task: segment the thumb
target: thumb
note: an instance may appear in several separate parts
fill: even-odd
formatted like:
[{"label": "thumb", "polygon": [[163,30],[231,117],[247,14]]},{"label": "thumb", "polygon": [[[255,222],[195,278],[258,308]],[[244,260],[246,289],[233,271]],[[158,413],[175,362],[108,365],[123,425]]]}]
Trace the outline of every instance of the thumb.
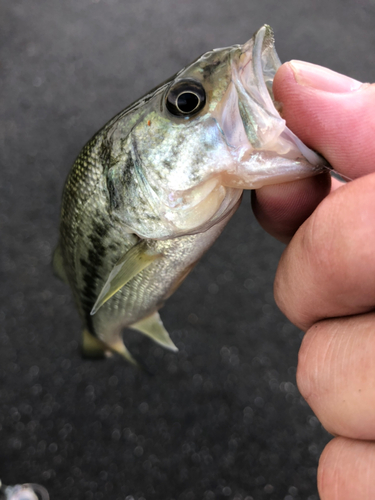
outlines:
[{"label": "thumb", "polygon": [[375,171],[375,112],[375,85],[365,84],[320,66],[300,61],[291,61],[281,66],[274,79],[273,89],[276,100],[282,103],[282,115],[286,120],[288,126],[305,144],[321,153],[331,164],[336,171],[353,179]]}]

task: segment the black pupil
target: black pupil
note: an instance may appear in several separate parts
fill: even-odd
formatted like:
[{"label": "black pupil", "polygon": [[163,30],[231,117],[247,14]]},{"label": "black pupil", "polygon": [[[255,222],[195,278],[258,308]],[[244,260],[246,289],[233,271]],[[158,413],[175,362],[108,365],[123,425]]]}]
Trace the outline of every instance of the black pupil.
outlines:
[{"label": "black pupil", "polygon": [[180,111],[184,113],[188,113],[194,111],[192,110],[196,109],[199,104],[199,99],[197,95],[193,93],[189,92],[183,92],[178,96],[177,101],[177,106]]}]

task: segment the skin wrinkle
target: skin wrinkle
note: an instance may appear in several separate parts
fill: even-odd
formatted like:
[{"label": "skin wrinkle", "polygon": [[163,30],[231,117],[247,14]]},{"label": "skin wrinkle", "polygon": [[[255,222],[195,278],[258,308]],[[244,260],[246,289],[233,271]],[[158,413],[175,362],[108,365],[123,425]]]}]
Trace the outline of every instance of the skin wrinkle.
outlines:
[{"label": "skin wrinkle", "polygon": [[[341,211],[341,204],[336,202],[337,199],[341,199],[343,194],[336,191],[330,195],[329,199],[325,199],[317,208],[310,220],[307,226],[309,239],[308,240],[309,246],[303,250],[313,257],[309,263],[310,269],[319,271],[319,278],[322,274],[324,278],[328,283],[336,281],[338,275],[343,282],[348,277],[342,274],[346,272],[339,264],[341,254],[347,254],[349,245],[346,245],[347,239],[343,236],[336,223],[339,218]],[[333,231],[328,230],[332,227],[336,229]]]},{"label": "skin wrinkle", "polygon": [[[371,175],[344,186],[334,192],[320,204],[316,211],[298,230],[291,244],[284,253],[277,272],[275,286],[276,302],[287,317],[301,329],[306,330],[316,321],[332,316],[340,316],[364,313],[373,309],[375,298],[375,270],[371,272],[374,267],[372,255],[375,238],[371,231],[372,214],[375,210],[375,201],[372,194],[375,187],[375,175]],[[347,206],[346,198],[357,195],[361,192],[361,200],[355,211]],[[348,222],[344,226],[338,225],[336,221],[341,218]]]},{"label": "skin wrinkle", "polygon": [[[313,251],[316,249],[316,242],[321,243],[319,236],[320,228],[318,218],[318,207],[307,222],[305,226],[305,231],[302,232],[301,248],[302,254],[304,257],[304,268],[310,271],[316,269],[314,268],[320,269],[321,263],[319,258],[320,252]],[[302,296],[302,300],[307,305],[305,313],[300,312],[301,317],[300,319],[302,326],[306,331],[312,323],[321,318],[314,314],[313,317],[313,321],[311,321],[311,310],[315,310],[312,307],[310,310],[310,301],[308,296],[307,300],[303,300],[306,297]],[[315,283],[317,275],[314,273],[309,272],[308,281],[310,283]],[[309,292],[308,287],[305,287],[308,294]]]},{"label": "skin wrinkle", "polygon": [[[336,354],[334,362],[330,365],[333,372],[333,394],[340,394],[342,390],[341,386],[348,387],[350,383],[348,379],[351,370],[346,370],[346,364],[348,360],[352,361],[350,354],[351,349],[350,348],[352,343],[350,336],[340,336],[340,325],[332,321],[330,326],[334,328],[334,332],[331,334],[334,336],[334,340],[338,345],[336,350],[334,345],[332,351],[335,352],[340,352],[340,357]],[[345,421],[340,423],[344,430],[339,434],[343,435],[348,434],[348,431],[345,432]],[[340,343],[343,348],[343,354],[341,355]],[[345,398],[341,403],[347,404]]]},{"label": "skin wrinkle", "polygon": [[[337,338],[334,332],[330,332],[329,340],[325,342],[324,347],[324,353],[321,365],[327,366],[328,378],[328,385],[330,380],[332,380],[333,392],[336,394],[340,391],[338,371],[335,363],[336,359],[335,352],[336,354],[335,345]],[[327,380],[325,380],[325,395],[331,391],[327,387]],[[317,373],[317,378],[319,376],[320,369]]]},{"label": "skin wrinkle", "polygon": [[[353,453],[351,454],[354,459],[354,462],[352,468],[353,471],[360,471],[362,467],[361,468],[362,457],[360,453]],[[349,443],[350,447],[351,448],[353,448],[353,442]]]},{"label": "skin wrinkle", "polygon": [[[339,480],[340,460],[342,453],[343,447],[343,443],[338,442],[342,445],[340,446],[337,453],[336,454],[336,459],[331,466],[333,470],[332,475],[334,479],[333,483],[334,485],[334,500],[341,500],[339,496],[339,487],[341,483]],[[326,462],[330,460],[327,459],[327,452],[325,455],[326,458]],[[323,499],[324,500],[324,496]]]},{"label": "skin wrinkle", "polygon": [[372,439],[375,435],[375,414],[371,401],[375,402],[375,396],[373,392],[373,380],[375,376],[375,368],[372,360],[375,354],[375,343],[373,337],[373,326],[375,322],[375,313],[359,316],[326,320],[315,325],[308,331],[302,343],[297,370],[297,383],[302,395],[307,399],[311,407],[328,431],[333,434],[358,439]]},{"label": "skin wrinkle", "polygon": [[[318,469],[318,490],[322,500],[329,498],[325,494],[327,487],[330,489],[330,484],[334,484],[334,495],[332,500],[343,500],[339,498],[339,487],[340,483],[338,469],[339,471],[339,460],[335,460],[332,465],[332,454],[331,450],[333,445],[337,443],[337,439],[335,439],[329,443],[324,450],[319,462]],[[339,446],[343,447],[343,443],[339,442]],[[341,455],[339,447],[339,452],[336,454],[339,456]]]},{"label": "skin wrinkle", "polygon": [[[370,499],[371,490],[370,492],[370,484],[371,480],[370,473],[372,477],[372,474],[374,469],[373,465],[373,460],[371,460],[372,464],[366,463],[367,467],[366,479],[365,483],[367,486],[367,495]],[[372,456],[371,458],[373,458]]]},{"label": "skin wrinkle", "polygon": [[[354,429],[352,422],[351,426],[356,438],[363,439],[375,438],[374,412],[373,407],[374,400],[373,387],[373,381],[375,373],[373,362],[373,355],[375,351],[375,345],[373,337],[373,331],[375,320],[375,314],[366,314],[361,318],[356,326],[352,321],[349,325],[349,330],[353,340],[352,351],[356,355],[351,357],[352,365],[348,368],[356,375],[352,378],[356,385],[351,384],[354,399],[352,407],[352,418],[354,421]],[[359,409],[362,415],[357,414]]]},{"label": "skin wrinkle", "polygon": [[348,377],[351,370],[346,370],[346,364],[348,360],[352,365],[353,360],[350,354],[353,352],[352,345],[352,338],[349,336],[340,336],[339,327],[338,323],[333,323],[335,327],[335,335],[338,342],[338,350],[340,350],[340,343],[343,347],[343,355],[339,357],[339,361],[337,365],[336,374],[334,380],[335,384],[333,386],[340,390],[340,386],[339,382],[341,377],[343,377],[344,386],[348,386],[349,382]]},{"label": "skin wrinkle", "polygon": [[[313,366],[312,374],[314,381],[312,385],[318,389],[314,391],[314,395],[318,395],[318,398],[321,398],[322,394],[321,380],[321,372],[322,374],[321,366],[331,368],[332,366],[332,360],[335,350],[331,348],[335,341],[335,336],[330,334],[328,341],[325,342],[324,350],[322,360],[320,361],[321,356],[318,349],[316,349]],[[316,336],[316,340],[321,335],[321,331],[322,325],[320,325],[321,328],[317,330]],[[324,383],[324,395],[326,395],[329,391]],[[335,386],[336,380],[336,373],[333,373],[333,383]]]},{"label": "skin wrinkle", "polygon": [[[321,227],[318,208],[316,212],[311,216],[296,234],[297,243],[291,249],[289,248],[286,253],[289,258],[286,265],[280,265],[279,269],[283,267],[289,269],[298,266],[294,271],[297,288],[292,284],[289,288],[295,296],[298,290],[298,297],[295,297],[296,300],[285,303],[285,310],[282,309],[285,314],[303,330],[308,329],[314,321],[321,319],[318,315],[314,315],[311,319],[311,312],[314,308],[311,305],[311,298],[309,295],[309,290],[304,286],[301,287],[300,283],[308,282],[313,284],[316,280],[316,273],[305,276],[306,270],[321,269],[326,263],[327,259],[326,254],[330,260],[332,254],[329,240],[321,236]],[[279,282],[277,290],[281,295],[285,293],[285,286],[283,287]],[[296,247],[301,258],[294,258],[293,253]],[[322,256],[320,251],[322,242],[326,248]],[[301,304],[306,304],[306,311],[301,310]],[[276,302],[281,301],[281,297],[277,297]],[[280,275],[285,279],[285,273]],[[318,247],[319,251],[315,251]],[[329,270],[332,266],[328,266]],[[319,287],[319,284],[314,285]]]},{"label": "skin wrinkle", "polygon": [[374,448],[373,443],[367,442],[362,442],[340,437],[332,440],[323,452],[318,469],[318,489],[321,496],[321,500],[373,500],[372,489],[371,471],[373,471]]},{"label": "skin wrinkle", "polygon": [[311,330],[307,332],[303,339],[301,347],[299,352],[296,378],[298,387],[305,400],[309,402],[311,396],[315,395],[313,388],[315,384],[312,384],[312,378],[307,369],[306,371],[306,365],[309,360],[316,359],[313,355],[314,341],[319,334],[319,325],[314,325]]},{"label": "skin wrinkle", "polygon": [[[315,286],[320,286],[316,283],[316,274],[309,273],[306,277],[306,271],[313,270],[317,266],[318,270],[325,264],[325,260],[321,259],[316,262],[319,252],[316,252],[316,242],[321,243],[320,235],[316,236],[320,229],[319,221],[316,222],[317,216],[315,212],[301,227],[295,236],[296,245],[287,249],[284,253],[279,265],[275,283],[275,299],[278,306],[291,321],[305,331],[310,327],[312,323],[320,319],[318,315],[311,316],[311,311],[314,310],[310,294],[310,290],[303,284],[307,282],[315,284]],[[283,301],[283,296],[288,297],[290,294],[294,300]],[[296,247],[300,258],[295,258],[294,254]],[[285,272],[281,271],[293,268],[293,273]],[[300,305],[306,304],[305,311]],[[330,256],[329,249],[326,253]]]},{"label": "skin wrinkle", "polygon": [[368,465],[367,474],[368,496],[370,498],[374,498],[374,489],[375,491],[374,482],[375,458],[375,454],[374,443],[368,441],[367,446],[371,452],[370,459],[370,463],[368,462],[367,457],[364,457]]},{"label": "skin wrinkle", "polygon": [[323,497],[323,487],[326,482],[326,470],[325,466],[327,451],[330,444],[329,442],[328,444],[324,449],[320,457],[318,465],[317,474],[317,481],[318,491],[322,500],[324,500]]},{"label": "skin wrinkle", "polygon": [[[322,453],[319,460],[317,474],[317,481],[318,491],[322,500],[324,500],[323,491],[324,493],[324,488],[327,482],[327,466],[326,466],[328,450],[332,442],[332,440],[325,448]],[[331,499],[334,500],[336,499]]]},{"label": "skin wrinkle", "polygon": [[335,485],[335,496],[336,496],[335,500],[340,500],[339,493],[339,485],[342,483],[338,481],[339,475],[339,470],[342,468],[340,467],[341,457],[342,452],[344,449],[344,442],[341,442],[341,446],[337,455],[337,459],[334,465],[335,474],[336,478]]},{"label": "skin wrinkle", "polygon": [[[363,452],[361,458],[362,458],[363,468],[364,468],[366,472],[364,478],[364,483],[366,487],[366,494],[365,498],[374,498],[371,496],[372,492],[372,486],[373,481],[374,461],[374,454],[370,453],[369,457],[364,456]],[[369,443],[366,443],[366,446],[369,447]],[[369,458],[370,460],[367,459]]]},{"label": "skin wrinkle", "polygon": [[[295,324],[304,331],[308,330],[303,326],[303,320],[297,316],[300,314],[299,307],[300,301],[306,300],[303,286],[301,290],[300,283],[305,281],[305,271],[306,267],[303,259],[295,259],[293,253],[293,249],[289,246],[284,252],[280,260],[275,279],[274,286],[274,294],[276,303],[280,309],[288,318],[291,322]],[[304,252],[303,245],[305,232],[302,232],[302,245],[301,254],[304,259],[309,257],[308,252]],[[297,232],[295,238],[299,238],[303,227],[301,225],[301,230]],[[293,268],[293,273],[285,272],[287,270]],[[308,296],[307,301],[311,307]]]}]

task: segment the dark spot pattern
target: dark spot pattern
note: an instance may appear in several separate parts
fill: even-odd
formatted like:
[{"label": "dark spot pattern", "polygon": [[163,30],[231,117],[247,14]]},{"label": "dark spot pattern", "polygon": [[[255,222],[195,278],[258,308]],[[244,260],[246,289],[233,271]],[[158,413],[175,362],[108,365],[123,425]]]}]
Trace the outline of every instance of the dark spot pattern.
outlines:
[{"label": "dark spot pattern", "polygon": [[107,187],[110,199],[111,210],[116,210],[121,208],[124,204],[124,191],[129,188],[133,181],[134,169],[134,163],[130,152],[127,153],[126,158],[123,166],[122,166],[120,175],[117,175],[117,171],[111,171],[110,169],[107,179]]},{"label": "dark spot pattern", "polygon": [[100,218],[100,214],[98,212],[97,218],[93,219],[92,232],[88,235],[88,239],[90,242],[90,248],[88,252],[87,260],[81,256],[80,263],[84,269],[83,278],[84,286],[81,295],[81,301],[87,327],[92,334],[95,335],[95,330],[93,324],[93,317],[90,313],[97,297],[97,283],[103,279],[100,273],[101,267],[107,253],[107,249],[103,242],[108,232],[109,226]]},{"label": "dark spot pattern", "polygon": [[210,77],[214,72],[216,70],[217,66],[221,64],[222,62],[222,61],[218,59],[216,60],[211,62],[203,67],[203,77],[206,78]]},{"label": "dark spot pattern", "polygon": [[132,178],[134,174],[134,162],[130,151],[129,151],[126,158],[125,164],[123,168],[122,175],[122,179],[124,186],[128,185],[132,182]]}]

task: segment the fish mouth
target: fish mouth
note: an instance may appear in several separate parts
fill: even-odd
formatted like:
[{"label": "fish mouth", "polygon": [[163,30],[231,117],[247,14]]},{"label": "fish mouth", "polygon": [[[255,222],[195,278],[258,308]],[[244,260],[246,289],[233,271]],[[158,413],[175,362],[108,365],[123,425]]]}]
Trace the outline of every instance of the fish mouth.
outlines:
[{"label": "fish mouth", "polygon": [[[277,70],[282,65],[275,49],[273,29],[269,26],[264,24],[253,36],[249,41],[242,46],[241,53],[232,70],[236,88],[240,102],[240,108],[247,108],[247,112],[252,112],[256,114],[260,120],[259,128],[262,130],[272,127],[280,128],[279,124],[280,116],[276,108],[272,88],[273,80]],[[248,126],[249,117],[241,112],[241,117],[245,123],[243,125]],[[268,118],[272,123],[267,127],[263,122]],[[249,104],[248,108],[243,104]],[[250,97],[252,102],[248,102]]]},{"label": "fish mouth", "polygon": [[[239,99],[239,106],[241,118],[248,138],[255,148],[259,147],[264,150],[276,150],[279,155],[293,157],[299,152],[313,165],[322,164],[322,158],[303,144],[289,129],[277,110],[272,88],[274,77],[281,64],[275,48],[274,34],[272,28],[268,25],[264,25],[255,33],[251,39],[242,46],[242,53],[233,72],[237,76],[236,87]],[[254,131],[253,123],[257,124]]]},{"label": "fish mouth", "polygon": [[[301,140],[287,127],[285,121],[278,112],[272,89],[272,85],[276,72],[281,65],[280,60],[275,49],[273,30],[269,25],[263,25],[248,42],[233,51],[231,64],[232,78],[222,102],[215,111],[215,117],[220,127],[237,166],[234,172],[229,172],[228,181],[231,186],[249,188],[306,177],[322,170],[326,164],[323,158],[303,144]],[[250,159],[256,159],[256,163]]]},{"label": "fish mouth", "polygon": [[[247,64],[244,69],[243,74],[243,81],[250,94],[257,100],[268,113],[275,131],[277,134],[282,127],[283,129],[279,135],[280,140],[284,139],[287,143],[295,145],[298,150],[312,165],[321,165],[326,164],[323,158],[302,143],[300,139],[286,127],[285,121],[281,117],[275,105],[275,101],[272,88],[275,75],[281,64],[281,62],[276,51],[275,46],[274,34],[272,28],[268,25],[263,25],[254,35],[250,41],[243,45],[243,50],[249,60],[251,58],[251,64]],[[287,154],[283,150],[288,149],[284,143],[284,148],[279,149],[279,154]],[[251,68],[250,75],[247,74],[246,67]],[[253,81],[255,85],[249,86],[249,81]],[[258,93],[254,87],[257,87]]]}]

